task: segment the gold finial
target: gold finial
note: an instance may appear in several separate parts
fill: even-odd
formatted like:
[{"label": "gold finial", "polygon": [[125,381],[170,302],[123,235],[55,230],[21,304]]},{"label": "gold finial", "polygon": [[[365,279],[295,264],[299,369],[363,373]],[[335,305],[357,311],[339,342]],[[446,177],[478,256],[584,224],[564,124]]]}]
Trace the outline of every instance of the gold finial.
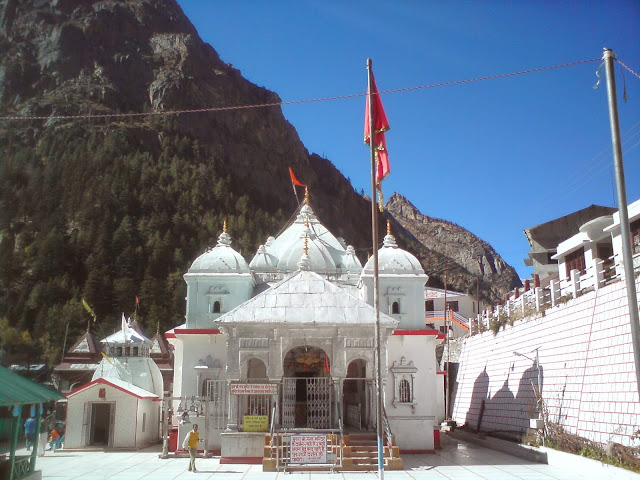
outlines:
[{"label": "gold finial", "polygon": [[305,217],[305,227],[309,228],[309,216],[308,213]]},{"label": "gold finial", "polygon": [[305,233],[304,242],[304,254],[307,255],[308,255],[308,235],[309,234]]},{"label": "gold finial", "polygon": [[305,186],[305,190],[304,203],[305,205],[309,205],[309,191],[307,186]]},{"label": "gold finial", "polygon": [[227,233],[227,221],[226,216],[223,221],[223,233]]},{"label": "gold finial", "polygon": [[390,220],[387,220],[387,235],[391,235],[391,227]]}]

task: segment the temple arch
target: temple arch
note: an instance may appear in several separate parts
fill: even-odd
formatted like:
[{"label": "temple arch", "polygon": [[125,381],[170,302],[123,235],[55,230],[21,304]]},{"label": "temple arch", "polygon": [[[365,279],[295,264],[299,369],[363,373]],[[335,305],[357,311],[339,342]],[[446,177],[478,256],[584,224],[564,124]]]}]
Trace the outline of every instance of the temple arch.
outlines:
[{"label": "temple arch", "polygon": [[291,348],[284,357],[283,365],[282,425],[286,428],[330,428],[332,415],[332,380],[330,376],[331,368],[329,356],[324,350],[318,347],[304,345]]},{"label": "temple arch", "polygon": [[342,401],[343,411],[343,416],[346,425],[353,428],[360,429],[368,424],[369,412],[369,407],[366,374],[367,362],[362,359],[354,359],[348,364],[346,377],[343,384],[343,397]]}]

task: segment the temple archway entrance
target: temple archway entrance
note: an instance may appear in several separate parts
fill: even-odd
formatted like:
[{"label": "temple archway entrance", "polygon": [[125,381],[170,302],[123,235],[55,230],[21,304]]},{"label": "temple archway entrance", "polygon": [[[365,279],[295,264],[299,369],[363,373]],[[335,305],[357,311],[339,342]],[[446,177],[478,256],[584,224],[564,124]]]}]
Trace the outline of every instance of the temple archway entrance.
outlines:
[{"label": "temple archway entrance", "polygon": [[330,362],[328,356],[324,350],[311,346],[300,346],[292,349],[286,354],[283,364],[284,371],[282,397],[282,428],[312,428],[325,429],[331,427],[332,384],[330,374]]},{"label": "temple archway entrance", "polygon": [[369,411],[368,407],[366,369],[366,362],[361,359],[356,359],[349,363],[347,370],[347,375],[343,385],[343,417],[345,420],[345,425],[359,430],[368,425]]}]

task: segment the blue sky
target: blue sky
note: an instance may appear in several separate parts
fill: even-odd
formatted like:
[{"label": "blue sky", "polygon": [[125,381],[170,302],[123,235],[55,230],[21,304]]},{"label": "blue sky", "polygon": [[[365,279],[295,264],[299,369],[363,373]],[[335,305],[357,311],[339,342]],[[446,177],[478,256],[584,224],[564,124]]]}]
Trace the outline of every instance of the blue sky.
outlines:
[{"label": "blue sky", "polygon": [[[283,102],[364,93],[366,89],[366,58],[371,58],[380,91],[422,86],[528,70],[602,57],[603,47],[611,48],[626,65],[640,74],[640,4],[637,0],[572,2],[566,1],[389,1],[347,2],[340,0],[254,1],[178,0],[205,42],[210,43],[222,59],[240,70],[244,78],[279,94]],[[392,172],[382,186],[386,197],[397,191],[409,199],[423,214],[456,222],[488,242],[523,277],[530,277],[530,269],[522,263],[529,249],[522,230],[594,204],[612,206],[616,203],[605,82],[595,91],[597,61],[567,68],[459,85],[385,94],[382,99],[392,129],[386,134]],[[363,142],[364,97],[284,106],[283,111],[309,151],[327,157],[359,190],[370,191],[369,153]],[[628,203],[640,198],[640,79],[624,69],[628,102],[622,100],[623,70],[616,62],[616,70]]]}]

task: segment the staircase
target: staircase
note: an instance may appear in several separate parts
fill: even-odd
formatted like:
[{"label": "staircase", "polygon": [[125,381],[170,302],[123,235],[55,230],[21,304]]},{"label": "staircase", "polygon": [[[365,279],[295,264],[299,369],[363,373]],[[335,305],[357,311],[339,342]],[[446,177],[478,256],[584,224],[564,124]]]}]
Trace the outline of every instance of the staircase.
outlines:
[{"label": "staircase", "polygon": [[[378,467],[377,436],[375,433],[351,433],[344,436],[342,451],[343,455],[343,463],[342,467],[335,470],[348,471],[377,471]],[[384,441],[388,443],[384,448],[384,470],[403,470],[403,462],[399,455],[399,449],[395,444],[395,436],[392,435],[390,445],[385,437]]]},{"label": "staircase", "polygon": [[[377,471],[378,467],[377,454],[377,437],[375,433],[348,433],[343,436],[342,445],[340,445],[340,434],[329,434],[327,438],[327,458],[330,463],[318,465],[292,465],[277,459],[275,454],[277,450],[279,456],[287,456],[288,448],[283,445],[282,435],[275,432],[272,442],[270,433],[265,435],[263,466],[263,472],[272,472],[284,470],[293,471]],[[390,447],[386,436],[384,440],[387,444],[384,448],[384,470],[403,470],[403,461],[399,454],[399,447],[395,446],[395,436],[391,435]]]}]

